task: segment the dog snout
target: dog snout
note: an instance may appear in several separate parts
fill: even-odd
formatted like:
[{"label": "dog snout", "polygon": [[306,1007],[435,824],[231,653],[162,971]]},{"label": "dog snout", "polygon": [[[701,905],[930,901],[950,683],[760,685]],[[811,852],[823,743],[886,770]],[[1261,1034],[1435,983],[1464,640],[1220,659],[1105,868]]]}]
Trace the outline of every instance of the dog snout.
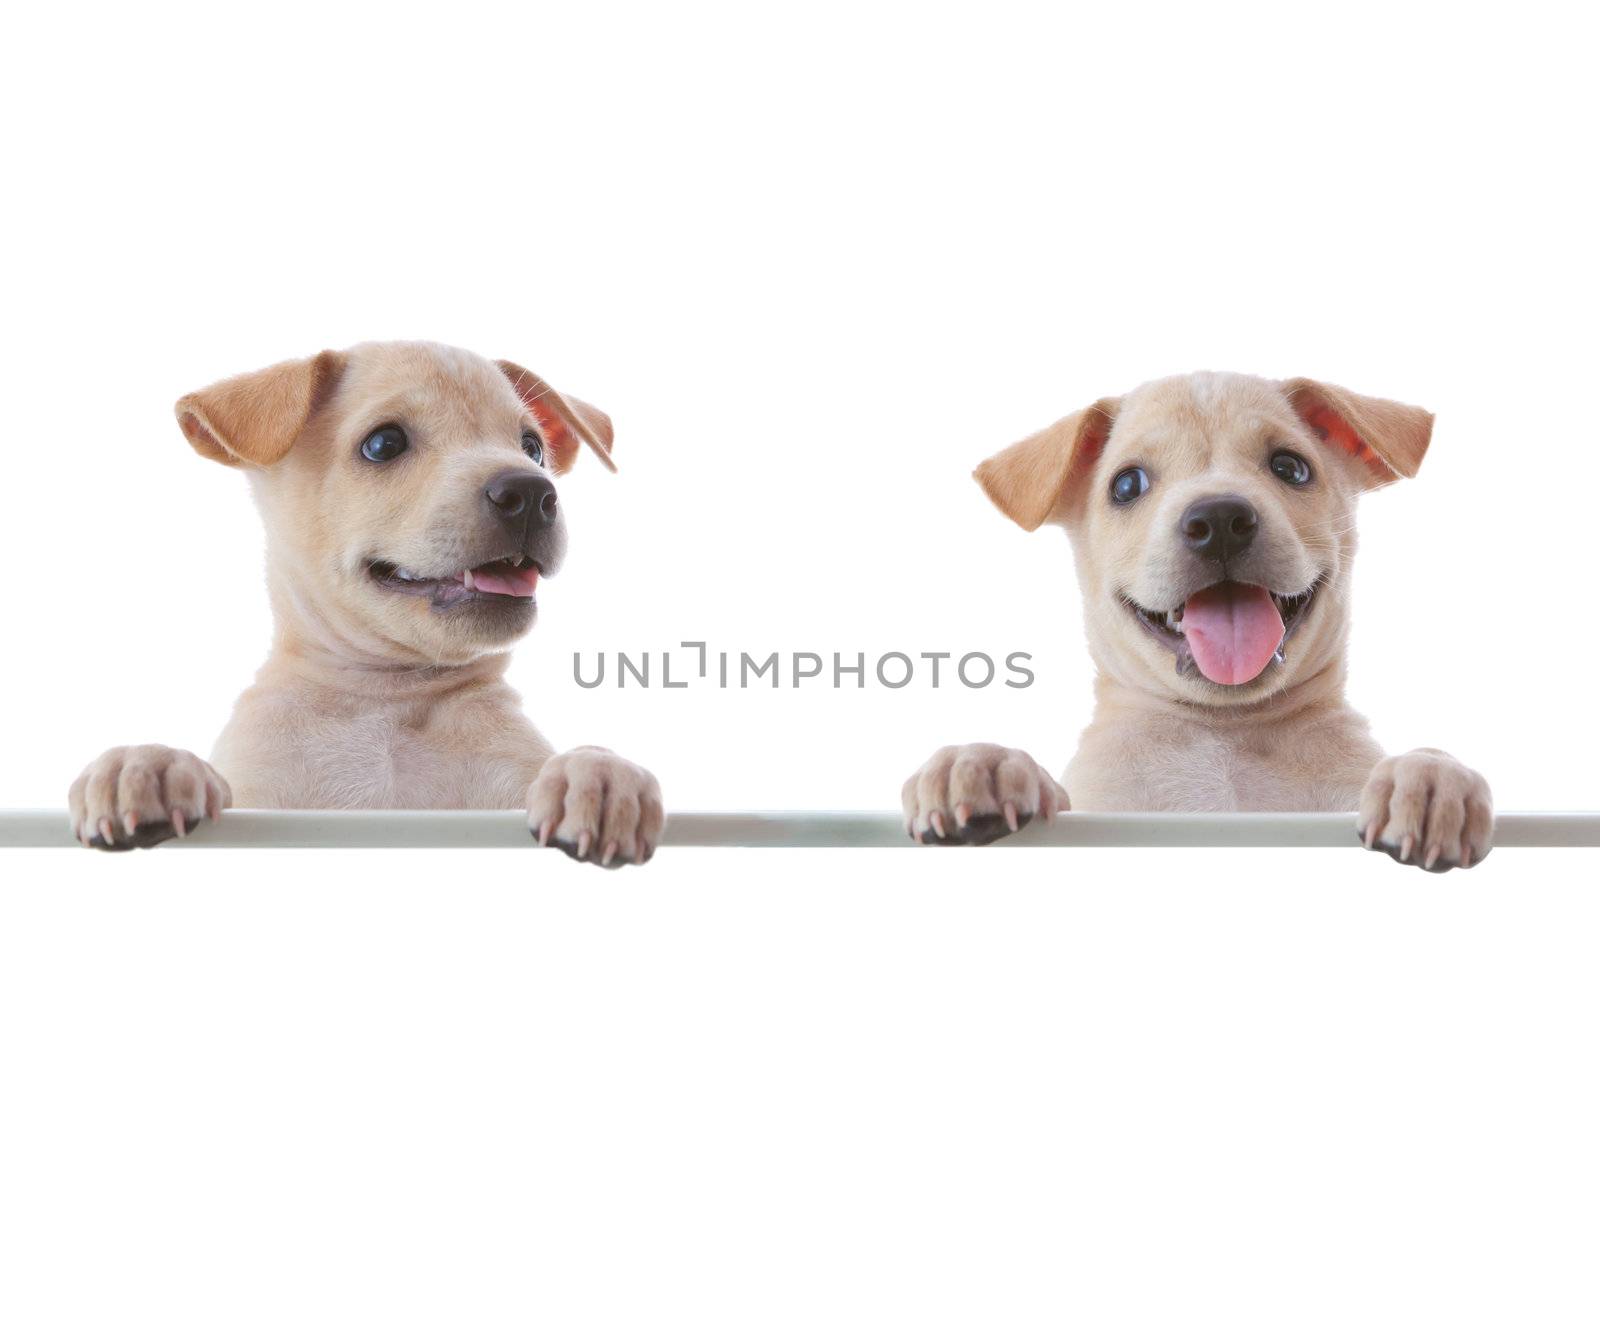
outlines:
[{"label": "dog snout", "polygon": [[1236,494],[1201,498],[1184,511],[1179,523],[1180,534],[1186,545],[1201,557],[1223,561],[1238,555],[1251,545],[1258,529],[1258,515],[1252,504]]},{"label": "dog snout", "polygon": [[520,528],[549,524],[555,520],[557,512],[557,497],[554,484],[547,476],[524,470],[511,470],[495,475],[485,487],[484,496],[488,505],[502,521]]}]

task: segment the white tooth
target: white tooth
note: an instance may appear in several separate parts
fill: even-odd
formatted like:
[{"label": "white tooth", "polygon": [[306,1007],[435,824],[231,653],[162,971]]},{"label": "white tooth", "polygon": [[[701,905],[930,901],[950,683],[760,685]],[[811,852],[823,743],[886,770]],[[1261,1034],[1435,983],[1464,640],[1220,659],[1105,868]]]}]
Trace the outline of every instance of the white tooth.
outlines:
[{"label": "white tooth", "polygon": [[463,573],[462,582],[465,590],[470,591],[474,589],[474,584],[472,570],[468,569]]}]

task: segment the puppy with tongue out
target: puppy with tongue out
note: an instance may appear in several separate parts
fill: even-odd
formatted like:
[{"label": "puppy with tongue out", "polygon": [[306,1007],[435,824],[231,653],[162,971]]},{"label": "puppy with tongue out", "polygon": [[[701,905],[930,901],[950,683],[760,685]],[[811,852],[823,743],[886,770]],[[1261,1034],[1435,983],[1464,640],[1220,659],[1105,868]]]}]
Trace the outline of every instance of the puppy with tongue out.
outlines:
[{"label": "puppy with tongue out", "polygon": [[505,677],[511,644],[533,625],[540,581],[557,573],[567,548],[565,517],[555,482],[587,447],[611,471],[612,423],[604,413],[514,364],[431,343],[381,343],[290,361],[215,384],[178,400],[177,421],[196,452],[246,474],[265,526],[275,645],[254,684],[241,695],[209,761],[159,744],[112,748],[87,767],[68,793],[73,825],[85,845],[123,850],[182,835],[230,806],[329,808],[526,808],[533,839],[604,867],[643,862],[653,855],[664,821],[659,785],[648,771],[602,748],[582,747],[558,753],[527,719]]},{"label": "puppy with tongue out", "polygon": [[1424,410],[1307,379],[1269,380],[1236,374],[1200,373],[1160,380],[1087,407],[986,460],[975,474],[991,501],[1027,531],[1048,523],[1066,528],[1082,589],[1087,639],[1097,669],[1095,713],[1065,774],[1064,789],[1025,752],[982,743],[941,748],[904,785],[907,831],[925,843],[980,844],[1062,811],[1347,811],[1363,844],[1432,871],[1475,865],[1492,847],[1490,790],[1481,776],[1437,748],[1386,756],[1344,694],[1356,504],[1360,494],[1416,473],[1430,441],[1433,417]]}]

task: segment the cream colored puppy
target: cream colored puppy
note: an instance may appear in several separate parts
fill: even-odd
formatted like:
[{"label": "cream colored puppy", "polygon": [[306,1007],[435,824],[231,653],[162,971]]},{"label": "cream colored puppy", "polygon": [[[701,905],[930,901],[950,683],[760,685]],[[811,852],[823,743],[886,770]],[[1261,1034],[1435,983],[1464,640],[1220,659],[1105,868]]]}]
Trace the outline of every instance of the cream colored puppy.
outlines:
[{"label": "cream colored puppy", "polygon": [[265,525],[275,642],[254,684],[242,694],[208,764],[190,753],[155,745],[113,748],[87,767],[68,794],[74,829],[85,845],[112,850],[154,844],[220,815],[231,803],[264,808],[526,808],[532,832],[575,857],[614,867],[651,858],[665,819],[654,776],[602,748],[579,748],[558,755],[520,711],[519,698],[504,680],[509,646],[534,623],[537,583],[560,568],[568,539],[553,477],[571,468],[582,442],[612,469],[610,418],[513,364],[430,343],[385,343],[327,353],[230,379],[180,399],[176,409],[183,432],[200,455],[245,470]]},{"label": "cream colored puppy", "polygon": [[1356,502],[1360,492],[1416,473],[1430,440],[1432,417],[1427,411],[1304,379],[1277,382],[1233,374],[1203,373],[1155,381],[1119,398],[1104,399],[986,460],[975,475],[996,506],[1027,530],[1057,522],[1069,533],[1083,595],[1088,642],[1097,670],[1095,713],[1060,786],[1025,753],[988,744],[942,748],[903,787],[908,831],[920,841],[983,843],[1068,807],[1083,811],[1354,810],[1364,843],[1431,870],[1471,866],[1489,853],[1492,831],[1491,797],[1483,777],[1434,748],[1387,758],[1344,697]]}]

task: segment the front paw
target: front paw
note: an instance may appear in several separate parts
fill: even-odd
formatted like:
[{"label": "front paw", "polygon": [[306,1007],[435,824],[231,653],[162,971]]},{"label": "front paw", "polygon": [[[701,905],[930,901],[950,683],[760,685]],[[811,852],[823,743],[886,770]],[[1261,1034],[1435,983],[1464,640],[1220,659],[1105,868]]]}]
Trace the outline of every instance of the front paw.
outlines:
[{"label": "front paw", "polygon": [[225,779],[213,767],[190,752],[157,745],[113,747],[89,765],[69,789],[69,810],[74,834],[87,847],[105,850],[124,850],[149,847],[176,836],[181,837],[205,819],[215,820],[231,802],[231,792]]},{"label": "front paw", "polygon": [[1456,867],[1469,868],[1487,856],[1492,845],[1493,814],[1490,790],[1483,777],[1440,750],[1420,749],[1380,761],[1370,776],[1360,800],[1357,831],[1368,848],[1382,850],[1401,862],[1440,872]]},{"label": "front paw", "polygon": [[1026,752],[991,744],[969,744],[941,748],[903,784],[902,796],[906,830],[919,843],[979,845],[992,843],[1041,815],[1048,821],[1069,806],[1067,792]]},{"label": "front paw", "polygon": [[659,784],[650,772],[602,748],[581,747],[548,759],[527,792],[529,828],[542,846],[553,844],[573,858],[612,868],[647,862],[655,852],[665,820]]}]

